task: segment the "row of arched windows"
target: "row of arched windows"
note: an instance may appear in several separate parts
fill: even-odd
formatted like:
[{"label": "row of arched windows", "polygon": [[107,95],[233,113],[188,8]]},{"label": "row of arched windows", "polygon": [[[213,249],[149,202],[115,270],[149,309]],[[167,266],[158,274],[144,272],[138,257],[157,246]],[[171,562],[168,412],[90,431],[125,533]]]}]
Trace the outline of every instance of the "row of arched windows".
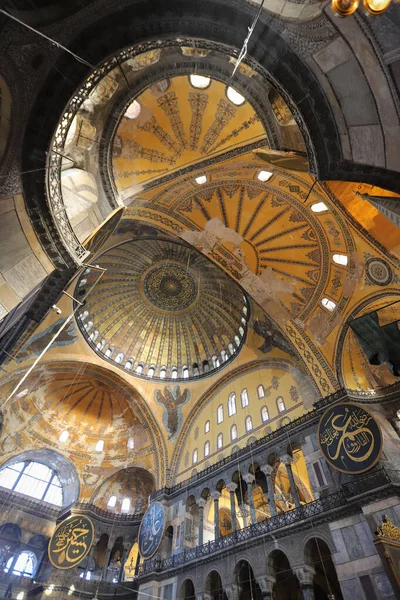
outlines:
[{"label": "row of arched windows", "polygon": [[[262,424],[263,423],[267,422],[270,418],[268,409],[264,404],[260,410]],[[252,418],[249,414],[245,419],[245,426],[246,434],[253,430],[253,422]],[[230,441],[232,442],[238,438],[238,429],[236,424],[233,424],[230,429]],[[223,448],[223,434],[221,431],[217,436],[217,448],[218,450]],[[210,442],[207,440],[204,445],[204,458],[210,455]],[[193,452],[192,461],[194,465],[198,460],[198,451],[196,448]],[[205,423],[204,432],[207,433],[210,431],[210,422],[208,419]],[[283,404],[283,410],[285,410],[284,403]],[[282,401],[283,403],[283,398],[280,397]]]},{"label": "row of arched windows", "polygon": [[[122,500],[121,507],[121,512],[124,513],[128,513],[131,507],[131,502],[130,498],[125,498]],[[111,508],[115,508],[117,500],[117,496],[113,495],[109,498],[107,505],[107,507]]]},{"label": "row of arched windows", "polygon": [[[237,412],[236,395],[233,391],[228,398],[228,402],[227,406],[228,410],[228,417],[234,416]],[[243,409],[249,406],[249,399],[248,392],[246,388],[244,388],[241,393],[241,405]],[[284,400],[282,396],[278,396],[276,399],[276,403],[277,407],[279,413],[284,412],[286,409]],[[224,419],[224,408],[223,404],[220,404],[217,409],[217,424],[223,423]],[[263,398],[265,396],[265,392],[263,387],[261,384],[257,389],[259,398]],[[209,426],[209,421],[206,421],[204,432],[208,433],[210,425]]]}]

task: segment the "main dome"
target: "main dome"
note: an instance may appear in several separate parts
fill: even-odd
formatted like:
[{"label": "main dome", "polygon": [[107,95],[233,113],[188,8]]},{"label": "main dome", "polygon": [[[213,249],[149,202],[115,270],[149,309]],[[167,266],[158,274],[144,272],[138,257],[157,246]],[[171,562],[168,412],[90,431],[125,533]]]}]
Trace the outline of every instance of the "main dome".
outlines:
[{"label": "main dome", "polygon": [[80,278],[76,292],[78,298],[83,290],[89,292],[85,304],[77,313],[79,325],[83,334],[95,351],[125,370],[144,377],[179,380],[200,377],[219,369],[237,354],[245,337],[248,315],[248,303],[240,288],[226,275],[210,261],[195,250],[179,242],[157,238],[143,238],[122,243],[108,250],[97,259],[98,265],[107,271],[90,292],[98,277],[98,271],[87,271]]}]

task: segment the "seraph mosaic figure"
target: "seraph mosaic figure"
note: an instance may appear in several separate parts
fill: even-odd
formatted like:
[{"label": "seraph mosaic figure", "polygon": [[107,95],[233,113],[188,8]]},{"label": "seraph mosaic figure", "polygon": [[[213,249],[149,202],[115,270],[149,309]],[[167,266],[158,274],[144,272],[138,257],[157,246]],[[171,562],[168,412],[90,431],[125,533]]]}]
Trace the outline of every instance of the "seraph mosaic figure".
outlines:
[{"label": "seraph mosaic figure", "polygon": [[164,391],[158,390],[155,391],[155,401],[164,408],[163,415],[163,424],[168,434],[168,441],[173,441],[175,438],[180,428],[182,421],[182,412],[181,407],[190,399],[190,393],[188,389],[184,389],[182,393],[180,387],[181,386],[177,385],[172,388],[169,386],[164,386]]}]

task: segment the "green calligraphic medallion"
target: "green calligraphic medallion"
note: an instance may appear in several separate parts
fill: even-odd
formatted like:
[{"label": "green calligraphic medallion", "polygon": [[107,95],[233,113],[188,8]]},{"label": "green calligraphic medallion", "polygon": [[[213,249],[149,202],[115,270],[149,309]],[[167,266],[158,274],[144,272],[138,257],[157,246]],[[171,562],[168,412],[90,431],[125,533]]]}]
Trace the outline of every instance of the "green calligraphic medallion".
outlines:
[{"label": "green calligraphic medallion", "polygon": [[139,551],[141,556],[145,559],[151,558],[156,552],[163,538],[165,523],[165,514],[163,505],[159,502],[154,502],[147,510],[142,520],[139,532]]},{"label": "green calligraphic medallion", "polygon": [[372,468],[379,461],[382,451],[382,435],[380,427],[372,414],[357,404],[347,402],[334,405],[327,409],[320,420],[318,430],[318,442],[325,459],[335,469],[345,473],[352,474],[362,473]]},{"label": "green calligraphic medallion", "polygon": [[79,565],[88,554],[92,546],[94,537],[94,527],[92,521],[87,517],[83,515],[75,515],[68,518],[58,525],[52,536],[49,544],[48,553],[50,562],[55,568],[63,570],[69,569]]}]

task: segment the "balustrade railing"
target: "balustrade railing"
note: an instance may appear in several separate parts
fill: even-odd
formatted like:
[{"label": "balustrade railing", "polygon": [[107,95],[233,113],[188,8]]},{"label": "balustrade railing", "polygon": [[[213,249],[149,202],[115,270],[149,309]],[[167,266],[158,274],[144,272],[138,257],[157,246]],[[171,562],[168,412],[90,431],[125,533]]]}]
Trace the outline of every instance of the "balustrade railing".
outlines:
[{"label": "balustrade railing", "polygon": [[378,490],[400,485],[400,472],[387,470],[382,468],[360,476],[344,484],[340,490],[289,511],[281,513],[217,539],[184,551],[179,554],[163,559],[157,558],[144,562],[140,569],[139,576],[156,571],[163,571],[175,568],[232,547],[242,542],[247,542],[261,536],[296,524],[311,518],[351,505],[352,497],[375,492]]}]

